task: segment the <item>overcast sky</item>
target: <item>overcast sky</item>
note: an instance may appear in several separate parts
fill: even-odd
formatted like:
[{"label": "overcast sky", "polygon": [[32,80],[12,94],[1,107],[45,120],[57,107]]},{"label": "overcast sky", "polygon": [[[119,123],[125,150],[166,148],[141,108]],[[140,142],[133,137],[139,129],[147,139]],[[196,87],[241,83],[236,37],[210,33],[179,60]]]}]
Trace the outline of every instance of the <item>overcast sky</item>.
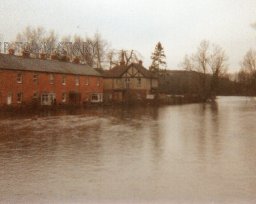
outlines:
[{"label": "overcast sky", "polygon": [[112,48],[119,49],[134,49],[141,53],[143,57],[144,65],[149,66],[150,62],[150,56],[156,43],[160,41],[164,47],[167,58],[167,65],[169,69],[177,69],[185,54],[189,54],[195,51],[201,40],[205,39],[220,45],[225,49],[229,59],[229,71],[235,71],[239,69],[239,63],[247,50],[252,47],[256,48],[256,32],[250,25],[256,21],[256,0],[144,0],[78,0],[74,1],[62,0],[0,0],[0,40],[1,42],[15,39],[16,34],[27,26],[42,26],[48,29],[53,29],[60,35],[75,34],[88,35],[92,35],[96,32],[100,32],[103,38],[110,43]]}]

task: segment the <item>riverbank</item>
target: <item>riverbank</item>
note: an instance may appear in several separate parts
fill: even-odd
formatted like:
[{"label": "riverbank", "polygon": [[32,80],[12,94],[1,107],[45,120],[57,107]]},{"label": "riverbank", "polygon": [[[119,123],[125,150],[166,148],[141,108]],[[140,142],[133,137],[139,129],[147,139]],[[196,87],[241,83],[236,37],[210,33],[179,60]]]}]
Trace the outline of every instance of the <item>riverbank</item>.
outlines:
[{"label": "riverbank", "polygon": [[10,113],[14,113],[14,114],[18,112],[20,113],[24,112],[25,113],[35,112],[54,111],[60,111],[65,110],[70,111],[82,109],[87,110],[98,108],[114,107],[119,106],[124,106],[122,107],[131,106],[154,106],[171,105],[195,103],[200,103],[204,102],[199,96],[195,95],[176,95],[158,94],[157,98],[152,100],[151,99],[143,100],[131,100],[120,102],[110,102],[96,103],[74,104],[55,104],[47,106],[44,106],[37,103],[36,105],[35,103],[29,104],[7,105],[1,106],[0,109],[1,113],[7,112]]}]

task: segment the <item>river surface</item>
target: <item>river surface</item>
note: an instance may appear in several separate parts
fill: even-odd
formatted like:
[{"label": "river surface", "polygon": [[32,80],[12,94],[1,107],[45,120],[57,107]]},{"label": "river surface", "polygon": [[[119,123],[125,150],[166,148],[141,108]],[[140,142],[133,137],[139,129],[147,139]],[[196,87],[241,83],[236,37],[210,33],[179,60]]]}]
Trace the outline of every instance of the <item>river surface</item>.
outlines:
[{"label": "river surface", "polygon": [[215,103],[201,104],[176,105],[157,107],[117,107],[97,108],[89,110],[81,110],[50,112],[23,115],[19,114],[1,115],[0,120],[0,203],[256,203],[256,99],[239,97],[219,97]]}]

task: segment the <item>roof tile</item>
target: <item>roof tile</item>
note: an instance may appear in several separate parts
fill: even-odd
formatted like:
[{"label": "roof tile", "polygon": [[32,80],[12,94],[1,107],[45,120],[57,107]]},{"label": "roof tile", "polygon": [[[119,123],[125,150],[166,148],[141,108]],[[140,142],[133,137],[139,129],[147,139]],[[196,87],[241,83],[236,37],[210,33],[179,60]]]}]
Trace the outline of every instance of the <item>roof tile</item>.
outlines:
[{"label": "roof tile", "polygon": [[5,54],[0,54],[0,70],[3,69],[15,70],[30,71],[46,72],[51,73],[56,73],[69,74],[80,75],[101,76],[103,76],[101,74],[91,67],[87,65],[77,64],[68,62],[64,62],[56,60],[46,60],[35,58],[24,58],[24,57]]}]

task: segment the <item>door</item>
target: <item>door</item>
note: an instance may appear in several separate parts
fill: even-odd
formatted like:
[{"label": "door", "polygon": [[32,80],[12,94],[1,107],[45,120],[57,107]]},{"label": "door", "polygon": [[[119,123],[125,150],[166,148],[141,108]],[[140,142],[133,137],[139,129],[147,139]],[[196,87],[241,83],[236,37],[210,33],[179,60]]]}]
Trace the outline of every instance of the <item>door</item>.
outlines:
[{"label": "door", "polygon": [[43,93],[41,96],[41,105],[55,105],[56,103],[56,97],[55,93]]},{"label": "door", "polygon": [[7,98],[7,105],[11,105],[12,103],[12,94],[10,93],[8,93]]}]

